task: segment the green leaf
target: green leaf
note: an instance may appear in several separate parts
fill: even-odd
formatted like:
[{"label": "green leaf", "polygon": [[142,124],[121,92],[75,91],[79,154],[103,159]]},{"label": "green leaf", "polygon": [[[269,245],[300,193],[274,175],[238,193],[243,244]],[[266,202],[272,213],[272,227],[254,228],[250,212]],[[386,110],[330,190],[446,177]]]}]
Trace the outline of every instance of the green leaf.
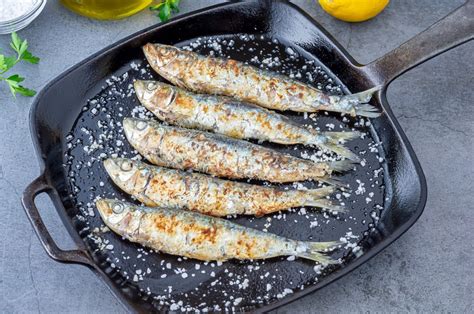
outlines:
[{"label": "green leaf", "polygon": [[167,21],[170,17],[171,12],[170,10],[170,6],[168,2],[167,2],[161,7],[158,17],[159,15],[160,20],[163,22]]},{"label": "green leaf", "polygon": [[27,88],[18,84],[25,79],[16,75],[14,75],[10,77],[6,79],[7,84],[8,83],[11,93],[16,97],[16,93],[18,93],[24,96],[30,97],[35,95],[36,91]]},{"label": "green leaf", "polygon": [[9,86],[10,90],[14,97],[15,95],[16,97],[16,90],[19,86],[19,83],[14,80],[12,80],[8,78],[8,79],[5,80],[6,82]]},{"label": "green leaf", "polygon": [[27,51],[28,45],[27,40],[23,40],[25,41],[21,42],[18,53],[20,59],[22,58],[24,53]]},{"label": "green leaf", "polygon": [[16,91],[15,86],[8,84],[9,86],[10,91],[15,98],[16,96]]},{"label": "green leaf", "polygon": [[8,70],[14,66],[17,62],[17,59],[16,58],[12,56],[13,57],[5,57],[5,63],[7,66],[7,70]]},{"label": "green leaf", "polygon": [[180,0],[169,0],[169,2],[170,6],[173,11],[174,12],[178,13],[179,11],[179,6]]},{"label": "green leaf", "polygon": [[0,55],[0,72],[3,72],[7,70],[7,66],[5,62],[5,56],[1,54]]},{"label": "green leaf", "polygon": [[172,12],[175,13],[179,12],[179,7],[180,0],[163,0],[157,4],[150,7],[150,10],[154,11],[158,11],[158,16],[162,22],[168,21],[170,17]]},{"label": "green leaf", "polygon": [[27,52],[28,47],[28,43],[27,40],[23,40],[22,42],[21,38],[15,33],[12,33],[11,38],[12,36],[12,41],[10,45],[12,48],[12,49],[16,51],[18,55],[18,59],[22,59],[23,55]]},{"label": "green leaf", "polygon": [[[19,83],[23,81],[24,81],[25,78],[22,77],[17,74],[11,76],[6,79],[7,82],[14,82]],[[18,85],[17,83],[16,85]]]},{"label": "green leaf", "polygon": [[12,48],[13,49],[19,54],[21,44],[22,44],[20,37],[18,36],[16,32],[13,32],[11,35],[11,39],[12,41],[10,45]]},{"label": "green leaf", "polygon": [[[34,64],[36,64],[41,60],[28,51],[28,44],[27,40],[21,40],[19,36],[15,33],[12,33],[10,46],[17,54],[17,56],[13,56],[7,57],[1,54],[0,55],[0,74],[7,72],[9,70],[17,63],[21,60]],[[0,81],[5,81],[8,85],[11,92],[14,97],[16,97],[16,94],[20,94],[24,96],[30,97],[35,95],[36,91],[32,90],[19,84],[26,79],[17,74],[13,74],[6,78],[2,76],[0,76]]]},{"label": "green leaf", "polygon": [[22,60],[26,61],[33,64],[38,64],[40,60],[40,58],[32,55],[29,51],[25,51],[22,56]]},{"label": "green leaf", "polygon": [[35,95],[36,93],[37,92],[31,89],[26,88],[22,86],[17,86],[16,88],[15,86],[15,91],[20,94],[24,96],[31,97]]},{"label": "green leaf", "polygon": [[152,5],[150,8],[150,10],[155,11],[161,10],[160,9],[164,4],[165,6],[165,2],[162,2],[155,5]]}]

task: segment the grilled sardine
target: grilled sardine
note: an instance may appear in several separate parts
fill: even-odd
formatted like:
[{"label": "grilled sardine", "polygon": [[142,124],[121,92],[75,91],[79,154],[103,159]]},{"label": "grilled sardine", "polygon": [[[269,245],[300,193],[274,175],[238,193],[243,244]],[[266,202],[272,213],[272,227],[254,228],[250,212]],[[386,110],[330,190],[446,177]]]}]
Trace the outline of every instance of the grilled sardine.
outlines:
[{"label": "grilled sardine", "polygon": [[190,169],[217,176],[238,179],[248,178],[273,182],[291,182],[309,180],[316,180],[328,182],[333,182],[330,176],[333,171],[343,171],[351,169],[354,165],[348,160],[329,162],[314,162],[278,152],[246,141],[229,138],[218,134],[167,126],[154,121],[131,118],[126,118],[123,123],[125,134],[131,145],[142,155],[153,164],[177,169],[186,170]]},{"label": "grilled sardine", "polygon": [[174,255],[183,256],[205,261],[225,261],[231,259],[247,260],[264,259],[280,256],[292,255],[312,260],[322,264],[329,264],[338,262],[323,254],[338,245],[338,242],[307,242],[293,240],[239,225],[226,220],[197,213],[178,209],[171,209],[140,207],[116,200],[103,199],[96,202],[97,208],[105,224],[116,233],[132,242],[138,243],[150,248]]},{"label": "grilled sardine", "polygon": [[357,94],[343,96],[329,95],[313,87],[285,76],[251,66],[235,60],[203,56],[193,52],[166,45],[148,43],[143,48],[146,58],[154,70],[164,78],[176,85],[195,92],[230,96],[242,101],[250,102],[266,108],[284,111],[288,110],[300,112],[315,112],[321,110],[339,112],[370,117],[376,117],[381,114],[376,108],[368,104],[374,92],[379,91],[379,86]]},{"label": "grilled sardine", "polygon": [[104,167],[115,184],[128,194],[132,195],[145,205],[153,207],[180,208],[187,209],[214,216],[222,216],[238,214],[259,216],[294,207],[305,206],[323,207],[335,212],[343,211],[342,207],[336,205],[324,198],[334,192],[333,187],[310,190],[284,190],[219,179],[201,174],[153,166],[147,164],[143,162],[120,158],[104,160]]}]

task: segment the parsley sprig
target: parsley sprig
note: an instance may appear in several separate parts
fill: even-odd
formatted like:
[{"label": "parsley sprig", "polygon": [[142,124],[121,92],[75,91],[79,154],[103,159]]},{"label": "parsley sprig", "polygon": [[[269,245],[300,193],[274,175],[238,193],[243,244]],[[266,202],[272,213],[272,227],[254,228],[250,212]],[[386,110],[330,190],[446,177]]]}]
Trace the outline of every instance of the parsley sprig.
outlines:
[{"label": "parsley sprig", "polygon": [[3,81],[7,83],[13,96],[16,97],[16,93],[29,97],[34,96],[36,92],[19,84],[26,79],[17,74],[15,74],[8,76],[4,75],[18,63],[21,61],[25,61],[33,64],[37,64],[40,59],[28,51],[28,44],[27,40],[21,40],[19,36],[15,32],[11,34],[11,40],[10,47],[16,52],[16,56],[6,56],[0,53],[0,82]]},{"label": "parsley sprig", "polygon": [[162,22],[168,21],[172,13],[178,13],[179,11],[179,6],[180,0],[163,0],[157,4],[150,7],[150,10],[154,11],[158,11],[157,17],[158,16]]}]

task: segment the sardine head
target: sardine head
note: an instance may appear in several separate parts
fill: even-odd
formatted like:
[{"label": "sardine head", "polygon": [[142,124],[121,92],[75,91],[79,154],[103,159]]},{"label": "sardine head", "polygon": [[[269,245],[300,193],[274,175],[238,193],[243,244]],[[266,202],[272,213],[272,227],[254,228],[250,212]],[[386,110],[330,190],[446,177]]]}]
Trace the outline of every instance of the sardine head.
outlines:
[{"label": "sardine head", "polygon": [[110,158],[103,161],[105,169],[116,185],[120,187],[124,191],[129,194],[135,195],[145,191],[149,183],[149,179],[152,174],[147,165],[141,162],[123,158]]},{"label": "sardine head", "polygon": [[123,126],[125,134],[130,143],[134,146],[135,143],[144,137],[144,136],[149,130],[150,125],[149,127],[150,121],[134,118],[125,118],[123,121]]},{"label": "sardine head", "polygon": [[175,88],[167,84],[155,81],[146,81],[138,80],[134,82],[134,86],[137,96],[140,101],[145,107],[159,116],[159,112],[168,112],[171,105],[173,104],[176,97],[176,93]]},{"label": "sardine head", "polygon": [[103,164],[107,172],[114,182],[118,183],[125,182],[129,181],[130,179],[135,173],[138,170],[134,162],[134,161],[128,159],[122,158],[110,158],[105,160],[104,160]]},{"label": "sardine head", "polygon": [[107,226],[115,232],[123,235],[123,233],[129,225],[133,217],[129,207],[125,203],[116,200],[108,199],[103,199],[96,201],[96,206],[102,219]]},{"label": "sardine head", "polygon": [[152,66],[153,67],[165,67],[175,61],[182,52],[181,50],[175,47],[167,45],[157,44],[153,44],[149,43],[142,47],[146,57]]}]

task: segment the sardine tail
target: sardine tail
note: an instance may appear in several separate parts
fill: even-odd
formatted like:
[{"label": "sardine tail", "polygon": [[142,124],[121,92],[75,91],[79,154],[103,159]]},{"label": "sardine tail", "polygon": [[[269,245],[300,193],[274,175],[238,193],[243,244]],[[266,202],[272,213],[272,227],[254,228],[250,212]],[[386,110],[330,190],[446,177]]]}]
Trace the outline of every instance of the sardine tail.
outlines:
[{"label": "sardine tail", "polygon": [[359,102],[360,103],[368,103],[371,99],[373,95],[373,94],[382,89],[382,85],[378,85],[380,86],[377,86],[361,92],[347,96],[347,97],[351,97],[356,98]]},{"label": "sardine tail", "polygon": [[361,136],[361,132],[355,131],[352,131],[348,132],[325,132],[321,134],[328,139],[331,143],[337,143],[344,142],[346,141],[355,139]]},{"label": "sardine tail", "polygon": [[326,242],[307,242],[307,243],[309,246],[310,250],[315,251],[322,252],[324,253],[332,251],[336,249],[340,246],[344,244],[343,243],[339,241],[330,241]]},{"label": "sardine tail", "polygon": [[344,213],[348,211],[342,206],[334,204],[331,200],[325,199],[315,199],[311,201],[310,201],[305,205],[310,206],[312,206],[317,207],[328,210],[329,212],[337,214],[338,213]]},{"label": "sardine tail", "polygon": [[328,252],[340,245],[340,242],[307,242],[307,247],[308,247],[306,251],[298,254],[297,256],[303,258],[315,261],[323,265],[338,264],[341,262],[328,256],[323,253]]},{"label": "sardine tail", "polygon": [[376,118],[380,116],[381,114],[381,112],[375,107],[371,105],[367,104],[362,104],[355,107],[355,111],[356,115],[358,115],[370,118]]},{"label": "sardine tail", "polygon": [[325,183],[337,188],[344,190],[345,190],[350,187],[349,186],[347,183],[345,183],[340,179],[328,176],[323,176],[325,177],[320,177],[316,179],[319,181]]},{"label": "sardine tail", "polygon": [[332,186],[326,186],[328,187],[317,188],[319,189],[314,189],[304,190],[304,193],[308,195],[308,197],[312,198],[313,199],[321,198],[329,195],[335,192],[337,190]]},{"label": "sardine tail", "polygon": [[380,110],[375,107],[371,105],[367,104],[371,99],[374,93],[380,90],[383,86],[376,86],[376,87],[369,89],[365,91],[350,95],[344,96],[339,100],[340,104],[344,107],[351,107],[352,111],[347,112],[357,115],[371,118],[375,118],[381,115]]},{"label": "sardine tail", "polygon": [[355,162],[360,162],[360,157],[356,154],[344,146],[340,144],[331,143],[327,142],[329,143],[319,144],[320,147],[326,149],[335,153],[342,157],[343,157]]},{"label": "sardine tail", "polygon": [[360,136],[360,133],[356,131],[353,132],[327,132],[320,134],[326,141],[316,144],[320,147],[336,153],[341,156],[348,159],[355,161],[360,161],[360,158],[354,153],[347,148],[341,144],[347,140],[355,139]]},{"label": "sardine tail", "polygon": [[304,191],[307,196],[307,199],[303,206],[310,206],[317,207],[329,210],[330,212],[337,213],[344,212],[346,211],[343,206],[335,205],[331,200],[323,198],[330,195],[336,191],[336,188],[333,186],[328,186],[323,188],[307,190]]},{"label": "sardine tail", "polygon": [[336,161],[330,162],[330,169],[331,169],[336,172],[340,172],[339,173],[348,171],[354,169],[355,164],[357,164],[357,162],[350,160],[339,160],[341,161]]}]

